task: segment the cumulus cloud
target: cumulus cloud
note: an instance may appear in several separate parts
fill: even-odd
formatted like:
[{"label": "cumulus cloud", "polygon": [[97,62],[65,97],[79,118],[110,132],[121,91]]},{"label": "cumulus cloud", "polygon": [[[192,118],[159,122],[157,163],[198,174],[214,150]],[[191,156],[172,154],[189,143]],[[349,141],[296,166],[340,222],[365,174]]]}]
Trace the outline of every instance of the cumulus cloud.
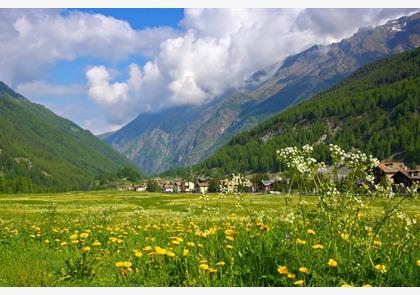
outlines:
[{"label": "cumulus cloud", "polygon": [[44,81],[36,80],[26,83],[19,84],[16,88],[17,92],[21,93],[23,95],[28,97],[37,96],[57,97],[77,95],[83,95],[86,91],[86,86],[82,84],[62,85],[52,84]]},{"label": "cumulus cloud", "polygon": [[187,9],[181,23],[184,33],[174,38],[169,38],[161,43],[159,53],[141,68],[134,64],[130,65],[128,79],[124,82],[113,82],[107,68],[100,66],[89,69],[87,75],[90,96],[105,109],[111,122],[116,123],[126,122],[139,113],[160,110],[171,106],[189,104],[204,104],[229,89],[237,89],[245,86],[251,74],[263,69],[267,69],[280,62],[289,55],[297,53],[315,44],[328,44],[350,36],[362,26],[375,26],[388,20],[408,13],[413,10],[403,9]]},{"label": "cumulus cloud", "polygon": [[38,80],[56,63],[61,60],[72,61],[79,57],[90,56],[117,62],[126,59],[131,55],[138,54],[151,57],[157,54],[161,42],[178,34],[175,30],[168,27],[150,28],[142,30],[134,30],[127,22],[99,14],[93,14],[74,11],[70,12],[50,9],[46,10],[36,9],[31,10],[19,9],[14,10],[8,9],[0,9],[0,80],[12,85]]}]

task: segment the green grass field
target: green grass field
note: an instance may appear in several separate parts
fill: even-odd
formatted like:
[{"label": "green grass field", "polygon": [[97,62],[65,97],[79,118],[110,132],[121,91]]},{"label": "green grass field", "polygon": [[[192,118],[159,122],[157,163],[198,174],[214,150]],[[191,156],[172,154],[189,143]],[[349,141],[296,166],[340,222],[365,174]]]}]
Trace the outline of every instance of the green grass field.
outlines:
[{"label": "green grass field", "polygon": [[366,200],[367,206],[355,215],[341,220],[342,214],[334,220],[319,214],[317,196],[292,196],[287,198],[282,195],[210,195],[206,197],[196,194],[169,194],[103,191],[81,193],[0,195],[0,286],[348,286],[420,286],[420,256],[418,226],[420,202],[418,198],[403,200],[398,214],[387,214],[402,198]]}]

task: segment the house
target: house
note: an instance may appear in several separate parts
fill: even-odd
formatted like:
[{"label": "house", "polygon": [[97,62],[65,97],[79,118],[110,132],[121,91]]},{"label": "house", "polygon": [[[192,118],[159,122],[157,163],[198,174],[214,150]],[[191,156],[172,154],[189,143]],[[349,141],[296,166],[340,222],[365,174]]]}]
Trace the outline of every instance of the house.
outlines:
[{"label": "house", "polygon": [[137,192],[143,192],[147,191],[147,185],[143,184],[144,185],[137,186],[136,189]]},{"label": "house", "polygon": [[379,183],[382,181],[386,181],[389,183],[394,183],[394,179],[392,178],[397,172],[402,171],[406,171],[408,170],[404,163],[395,161],[391,161],[387,162],[381,162],[375,167],[373,171],[374,175],[374,180],[375,184]]},{"label": "house", "polygon": [[235,187],[233,181],[232,181],[228,179],[222,179],[221,181],[220,179],[219,190],[221,191],[223,190],[228,193],[231,193],[235,191]]},{"label": "house", "polygon": [[209,182],[210,184],[210,179],[204,177],[200,177],[197,181],[195,185],[195,191],[203,194],[208,192]]},{"label": "house", "polygon": [[182,192],[183,190],[183,182],[181,181],[175,181],[172,183],[174,192]]},{"label": "house", "polygon": [[261,183],[260,188],[264,193],[268,193],[273,190],[273,187],[275,183],[275,180],[273,179],[269,179],[267,180],[261,180]]},{"label": "house", "polygon": [[169,183],[164,182],[166,183],[161,183],[160,186],[162,192],[167,193],[172,193],[174,192],[174,188],[173,184]]},{"label": "house", "polygon": [[189,181],[183,181],[182,184],[182,192],[184,192],[189,193],[194,192],[195,188],[195,186],[193,182]]},{"label": "house", "polygon": [[419,171],[416,170],[418,169],[412,170],[407,170],[405,171],[401,169],[391,177],[393,181],[394,184],[401,184],[405,186],[406,187],[411,187],[414,183],[420,184],[420,176]]}]

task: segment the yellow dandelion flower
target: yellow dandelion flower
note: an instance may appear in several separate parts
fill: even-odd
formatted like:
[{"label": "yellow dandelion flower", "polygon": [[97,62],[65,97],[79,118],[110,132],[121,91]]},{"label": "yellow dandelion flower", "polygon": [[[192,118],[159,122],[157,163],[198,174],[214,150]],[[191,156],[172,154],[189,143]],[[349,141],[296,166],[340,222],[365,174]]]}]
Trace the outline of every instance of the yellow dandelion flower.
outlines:
[{"label": "yellow dandelion flower", "polygon": [[126,268],[130,268],[132,265],[132,263],[128,261],[124,261],[126,262],[123,262],[123,266]]},{"label": "yellow dandelion flower", "polygon": [[302,240],[298,238],[296,240],[296,244],[301,245],[305,245],[306,243],[306,241],[304,240]]},{"label": "yellow dandelion flower", "polygon": [[417,260],[416,263],[417,266],[420,266],[420,260]]},{"label": "yellow dandelion flower", "polygon": [[168,250],[166,253],[167,256],[171,257],[175,257],[177,255],[173,252]]},{"label": "yellow dandelion flower", "polygon": [[324,246],[321,244],[316,244],[311,247],[316,250],[320,249],[320,250],[324,249]]},{"label": "yellow dandelion flower", "polygon": [[232,236],[236,233],[231,229],[226,229],[228,230],[224,230],[226,231],[224,232],[226,236]]},{"label": "yellow dandelion flower", "polygon": [[231,245],[226,245],[226,248],[229,249],[233,249],[233,246]]},{"label": "yellow dandelion flower", "polygon": [[292,273],[288,273],[290,274],[287,274],[287,278],[291,279],[295,279],[296,278],[296,274]]},{"label": "yellow dandelion flower", "polygon": [[349,234],[345,233],[341,233],[340,237],[341,237],[342,240],[348,241],[349,239]]},{"label": "yellow dandelion flower", "polygon": [[190,252],[188,249],[183,249],[183,256],[188,256]]},{"label": "yellow dandelion flower", "polygon": [[333,259],[329,259],[328,264],[329,267],[337,267],[338,264],[337,261],[336,261]]},{"label": "yellow dandelion flower", "polygon": [[141,251],[139,250],[135,250],[134,253],[135,257],[141,257],[143,255]]},{"label": "yellow dandelion flower", "polygon": [[171,243],[176,245],[180,245],[178,244],[182,243],[177,240],[173,240]]},{"label": "yellow dandelion flower", "polygon": [[120,262],[116,262],[115,265],[115,266],[119,268],[124,266],[124,262],[118,261]]},{"label": "yellow dandelion flower", "polygon": [[277,270],[279,274],[286,275],[284,274],[288,274],[288,270],[287,266],[279,266]]},{"label": "yellow dandelion flower", "polygon": [[87,246],[83,248],[82,251],[83,253],[87,253],[91,251],[91,248],[88,246]]},{"label": "yellow dandelion flower", "polygon": [[317,233],[312,229],[308,229],[307,232],[309,235],[314,235]]},{"label": "yellow dandelion flower", "polygon": [[299,270],[301,273],[305,273],[305,274],[309,273],[309,269],[303,266],[299,268]]},{"label": "yellow dandelion flower", "polygon": [[71,243],[74,244],[78,244],[79,242],[79,240],[71,240]]},{"label": "yellow dandelion flower", "polygon": [[226,236],[226,239],[232,241],[234,240],[234,237],[230,236]]},{"label": "yellow dandelion flower", "polygon": [[47,239],[45,240],[44,241],[45,244],[49,244],[51,242]]},{"label": "yellow dandelion flower", "polygon": [[386,266],[383,264],[377,264],[376,266],[375,264],[375,268],[378,272],[382,273],[386,273],[387,271]]},{"label": "yellow dandelion flower", "polygon": [[202,264],[200,264],[199,267],[200,269],[205,270],[209,269],[209,265],[204,263]]},{"label": "yellow dandelion flower", "polygon": [[299,280],[293,283],[297,286],[302,286],[304,284],[304,280]]},{"label": "yellow dandelion flower", "polygon": [[199,261],[199,264],[207,264],[208,262],[208,260],[207,259],[203,259]]},{"label": "yellow dandelion flower", "polygon": [[62,246],[66,246],[69,244],[65,241],[63,241],[63,243],[62,241],[60,245]]},{"label": "yellow dandelion flower", "polygon": [[84,232],[80,234],[80,238],[82,239],[86,239],[89,235],[89,234],[90,233]]},{"label": "yellow dandelion flower", "polygon": [[101,243],[97,240],[95,240],[92,245],[96,247],[102,246],[101,245]]},{"label": "yellow dandelion flower", "polygon": [[78,234],[72,234],[70,237],[71,240],[75,240],[78,239]]},{"label": "yellow dandelion flower", "polygon": [[379,240],[374,240],[373,244],[375,244],[373,245],[378,247],[381,246],[382,242]]},{"label": "yellow dandelion flower", "polygon": [[213,273],[218,272],[218,270],[210,267],[207,269],[208,272]]},{"label": "yellow dandelion flower", "polygon": [[167,250],[162,248],[158,246],[154,248],[156,249],[155,250],[158,255],[163,255],[167,254]]},{"label": "yellow dandelion flower", "polygon": [[150,246],[147,246],[143,249],[146,251],[150,251],[154,249]]},{"label": "yellow dandelion flower", "polygon": [[223,261],[221,261],[215,264],[218,266],[224,266],[225,264],[225,262]]},{"label": "yellow dandelion flower", "polygon": [[187,242],[187,246],[191,247],[195,247],[195,243],[193,242]]}]

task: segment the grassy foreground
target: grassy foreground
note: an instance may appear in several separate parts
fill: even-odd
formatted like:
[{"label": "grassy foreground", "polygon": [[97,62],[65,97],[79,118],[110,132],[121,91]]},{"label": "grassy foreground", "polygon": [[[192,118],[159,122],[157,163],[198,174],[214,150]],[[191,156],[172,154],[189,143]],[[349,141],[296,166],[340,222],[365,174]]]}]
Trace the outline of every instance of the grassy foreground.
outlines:
[{"label": "grassy foreground", "polygon": [[102,192],[24,195],[0,195],[0,286],[348,286],[420,286],[420,255],[419,226],[416,222],[420,216],[420,202],[418,198],[405,199],[396,215],[390,213],[389,209],[402,198],[367,200],[368,206],[343,224],[334,227],[318,214],[318,197],[307,197],[275,195],[210,195],[205,197],[195,194],[161,194],[106,191]]}]

